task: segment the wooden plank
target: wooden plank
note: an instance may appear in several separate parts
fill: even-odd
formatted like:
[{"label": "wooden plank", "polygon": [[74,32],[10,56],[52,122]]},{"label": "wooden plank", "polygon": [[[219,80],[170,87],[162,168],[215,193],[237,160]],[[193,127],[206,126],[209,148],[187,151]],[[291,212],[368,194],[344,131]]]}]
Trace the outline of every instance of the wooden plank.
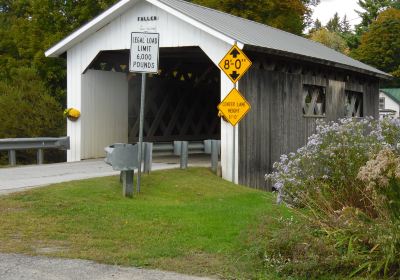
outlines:
[{"label": "wooden plank", "polygon": [[329,80],[329,82],[326,97],[326,116],[328,121],[333,121],[345,117],[345,83],[342,81]]}]

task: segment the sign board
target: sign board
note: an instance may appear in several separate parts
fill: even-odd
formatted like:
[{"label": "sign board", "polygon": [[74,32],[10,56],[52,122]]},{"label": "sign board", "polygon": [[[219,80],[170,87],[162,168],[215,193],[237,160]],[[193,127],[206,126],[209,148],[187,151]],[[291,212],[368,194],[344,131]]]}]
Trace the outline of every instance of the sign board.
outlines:
[{"label": "sign board", "polygon": [[149,33],[131,32],[131,44],[130,57],[129,70],[130,72],[147,73],[158,73],[159,55],[159,33]]},{"label": "sign board", "polygon": [[225,98],[218,106],[218,110],[222,113],[226,120],[234,126],[247,114],[251,107],[247,100],[242,96],[238,90],[234,88]]},{"label": "sign board", "polygon": [[235,84],[244,74],[248,70],[252,63],[244,53],[241,49],[234,45],[228,52],[224,57],[219,64],[219,66],[222,70],[230,79]]}]

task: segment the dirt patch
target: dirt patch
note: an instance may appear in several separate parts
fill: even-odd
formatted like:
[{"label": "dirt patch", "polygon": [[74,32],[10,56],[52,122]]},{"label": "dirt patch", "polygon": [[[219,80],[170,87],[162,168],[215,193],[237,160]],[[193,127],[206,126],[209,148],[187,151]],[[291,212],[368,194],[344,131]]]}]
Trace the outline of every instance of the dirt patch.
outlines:
[{"label": "dirt patch", "polygon": [[162,269],[166,270],[170,270],[177,271],[181,273],[188,273],[200,276],[206,276],[214,278],[218,278],[222,277],[221,272],[221,267],[228,269],[227,264],[222,256],[220,257],[216,255],[197,252],[185,256],[172,258],[167,258],[159,259],[155,262],[155,266]]},{"label": "dirt patch", "polygon": [[59,253],[63,253],[69,251],[69,249],[66,243],[64,242],[60,242],[58,241],[53,244],[49,244],[48,242],[36,241],[31,248],[33,254],[44,255],[58,255]]}]

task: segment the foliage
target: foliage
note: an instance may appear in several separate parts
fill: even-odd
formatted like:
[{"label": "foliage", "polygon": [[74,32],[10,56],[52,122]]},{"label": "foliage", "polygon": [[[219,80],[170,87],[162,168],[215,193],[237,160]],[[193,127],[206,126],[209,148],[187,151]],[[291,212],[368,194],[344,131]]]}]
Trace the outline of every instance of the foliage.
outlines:
[{"label": "foliage", "polygon": [[387,8],[392,7],[399,1],[396,0],[358,0],[358,3],[359,7],[363,10],[355,12],[360,16],[361,20],[360,24],[356,28],[367,29],[370,24],[377,19],[378,15]]},{"label": "foliage", "polygon": [[355,26],[355,32],[349,41],[349,46],[352,50],[358,48],[362,35],[369,30],[369,27],[372,22],[375,21],[379,14],[390,7],[399,9],[400,8],[398,0],[358,0],[358,4],[361,10],[356,10],[356,12],[359,16],[361,18],[361,22]]},{"label": "foliage", "polygon": [[[77,28],[109,6],[118,0],[82,0],[72,1],[57,0],[53,1],[37,0],[26,0],[22,1],[0,0],[0,106],[0,138],[17,137],[58,136],[65,134],[65,122],[62,118],[62,107],[66,107],[66,66],[64,58],[44,58],[44,51],[60,40],[73,30]],[[19,162],[31,162],[34,155],[31,151],[22,151],[17,154]],[[59,151],[48,151],[45,156],[53,161],[57,161],[64,157],[63,153]]]},{"label": "foliage", "polygon": [[[385,119],[380,122],[368,118],[360,120],[343,119],[336,123],[318,123],[317,133],[309,138],[307,145],[301,148],[297,152],[282,156],[280,161],[274,164],[276,171],[266,176],[273,181],[279,193],[279,199],[296,207],[306,208],[305,216],[306,224],[293,229],[294,232],[287,241],[272,240],[266,256],[277,258],[278,252],[283,259],[290,259],[290,265],[285,263],[280,267],[284,273],[298,273],[315,277],[333,270],[352,276],[356,275],[367,276],[399,276],[400,261],[400,158],[396,149],[400,139],[400,121],[396,119]],[[294,259],[293,255],[288,255],[291,249],[295,249],[304,246],[305,255],[315,260],[314,264],[298,257]],[[307,241],[301,244],[294,236],[303,236]],[[287,226],[283,231],[288,231]],[[286,251],[281,247],[286,246]]]},{"label": "foliage", "polygon": [[192,0],[192,2],[229,13],[238,16],[262,23],[296,34],[301,35],[305,27],[310,24],[311,12],[311,6],[315,5],[320,1],[312,0],[252,0],[248,1],[226,0]]},{"label": "foliage", "polygon": [[327,22],[326,26],[325,26],[328,31],[333,32],[340,33],[342,31],[341,28],[341,21],[339,16],[337,12],[336,12],[332,18]]},{"label": "foliage", "polygon": [[328,47],[345,54],[349,54],[349,44],[350,46],[353,35],[349,22],[346,15],[341,19],[337,12],[327,23],[324,28],[321,23],[318,19],[314,22],[313,28],[309,30],[308,38],[312,40],[323,44]]},{"label": "foliage", "polygon": [[398,75],[400,68],[400,56],[398,55],[400,52],[400,38],[398,35],[400,32],[400,10],[392,8],[386,10],[379,15],[376,21],[371,24],[368,31],[361,37],[361,43],[358,49],[354,51],[354,57],[368,64],[376,67],[383,71]]},{"label": "foliage", "polygon": [[317,30],[310,34],[310,39],[314,41],[318,42],[326,46],[342,53],[348,53],[348,48],[346,42],[341,36],[334,32],[330,31],[325,28],[322,28]]},{"label": "foliage", "polygon": [[10,80],[14,70],[22,67],[26,67],[30,68],[34,71],[50,90],[50,94],[56,98],[60,105],[65,106],[66,68],[64,59],[60,58],[55,58],[49,59],[44,57],[44,51],[60,40],[72,31],[98,14],[107,7],[116,2],[116,0],[105,0],[99,1],[91,0],[63,1],[59,0],[55,1],[36,0],[18,1],[0,0],[0,35],[2,38],[0,45],[0,63],[3,67],[0,71],[0,80]]},{"label": "foliage", "polygon": [[322,28],[323,28],[321,21],[317,18],[312,24],[312,26],[309,31],[309,35],[310,34]]},{"label": "foliage", "polygon": [[64,122],[61,107],[53,97],[49,95],[45,85],[35,74],[30,68],[20,68],[13,71],[12,80],[0,82],[0,138],[32,137],[57,136],[64,134]]}]

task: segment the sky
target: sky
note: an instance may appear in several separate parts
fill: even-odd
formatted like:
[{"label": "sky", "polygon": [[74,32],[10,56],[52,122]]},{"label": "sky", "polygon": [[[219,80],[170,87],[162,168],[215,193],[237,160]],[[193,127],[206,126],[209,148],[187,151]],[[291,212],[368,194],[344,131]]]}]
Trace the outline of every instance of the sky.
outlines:
[{"label": "sky", "polygon": [[349,21],[352,26],[359,23],[360,19],[354,9],[361,10],[357,4],[358,0],[321,0],[319,5],[314,8],[313,17],[314,21],[317,17],[322,23],[324,25],[330,20],[337,11],[341,19],[346,14]]}]

